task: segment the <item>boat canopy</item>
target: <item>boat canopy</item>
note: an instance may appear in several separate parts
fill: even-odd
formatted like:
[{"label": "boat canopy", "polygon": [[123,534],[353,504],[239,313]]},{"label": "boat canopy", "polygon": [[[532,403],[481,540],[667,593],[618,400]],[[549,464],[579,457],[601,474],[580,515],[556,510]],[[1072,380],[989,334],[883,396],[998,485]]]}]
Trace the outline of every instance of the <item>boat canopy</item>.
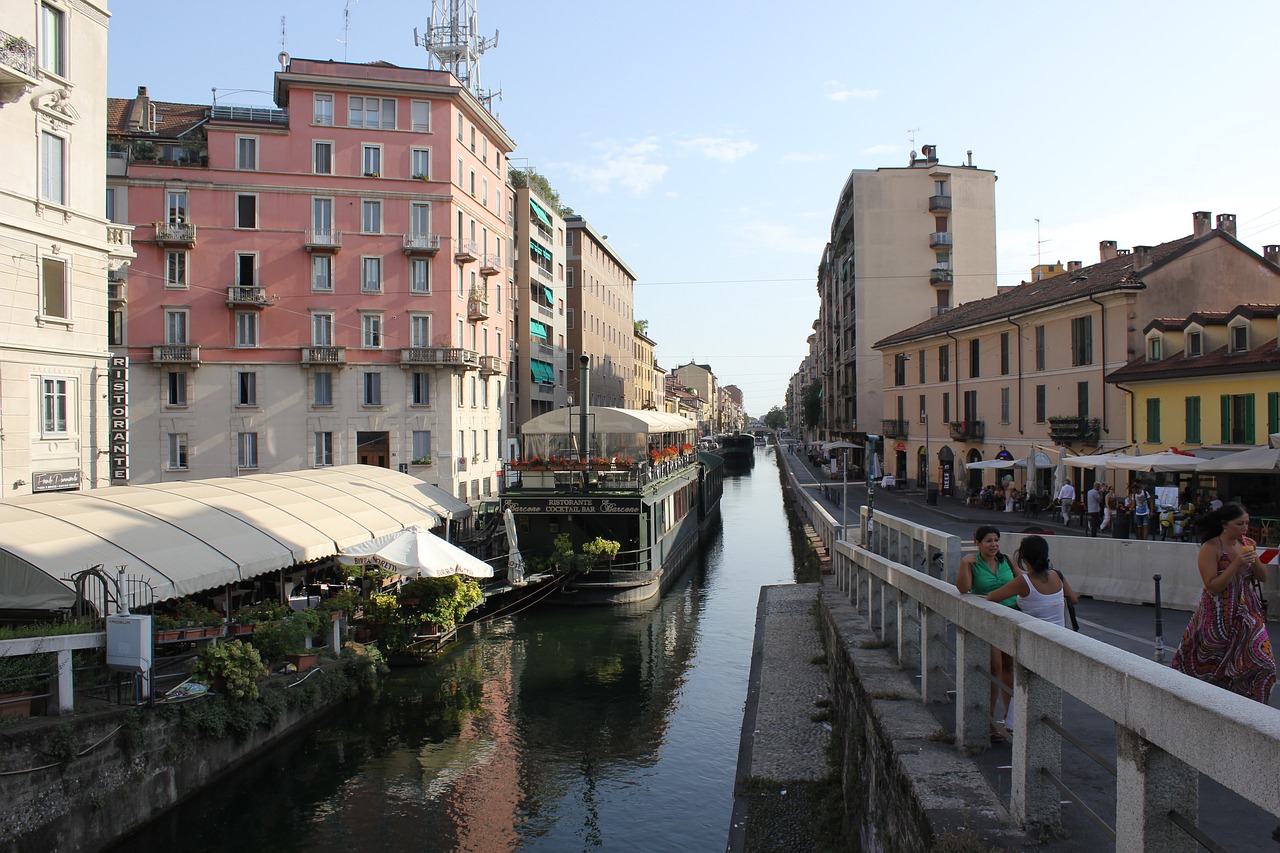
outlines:
[{"label": "boat canopy", "polygon": [[[645,459],[650,449],[691,444],[696,440],[696,424],[687,418],[663,412],[592,406],[588,410],[588,430],[591,436],[590,455],[610,459]],[[565,407],[536,417],[526,422],[521,428],[523,458],[570,456],[578,453],[577,440],[581,425],[581,407]]]}]

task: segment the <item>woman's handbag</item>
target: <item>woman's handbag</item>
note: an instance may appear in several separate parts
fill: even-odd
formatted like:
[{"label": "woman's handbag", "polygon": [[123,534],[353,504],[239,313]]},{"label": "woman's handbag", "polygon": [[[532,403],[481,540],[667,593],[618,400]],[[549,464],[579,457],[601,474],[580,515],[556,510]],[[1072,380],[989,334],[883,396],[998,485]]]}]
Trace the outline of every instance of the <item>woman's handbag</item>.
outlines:
[{"label": "woman's handbag", "polygon": [[[1066,588],[1065,578],[1060,570],[1054,568],[1053,571],[1058,574],[1063,585],[1064,595],[1064,600],[1069,618],[1071,630],[1079,632],[1079,627],[1076,612],[1075,605],[1065,594],[1065,586]],[[1265,614],[1265,601],[1263,607]]]}]

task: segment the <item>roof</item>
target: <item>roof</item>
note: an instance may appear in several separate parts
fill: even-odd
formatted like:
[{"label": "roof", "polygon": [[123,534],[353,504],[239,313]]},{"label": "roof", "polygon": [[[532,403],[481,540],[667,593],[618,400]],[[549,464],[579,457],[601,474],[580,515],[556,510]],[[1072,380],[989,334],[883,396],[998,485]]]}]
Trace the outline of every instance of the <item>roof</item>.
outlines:
[{"label": "roof", "polygon": [[1204,311],[1194,312],[1183,318],[1170,317],[1153,319],[1144,329],[1144,333],[1154,330],[1167,331],[1178,331],[1185,330],[1192,325],[1208,326],[1213,325],[1227,325],[1234,317],[1243,317],[1247,319],[1274,318],[1280,315],[1280,304],[1268,303],[1245,303],[1237,306],[1230,311]]},{"label": "roof", "polygon": [[207,105],[168,102],[149,100],[155,111],[155,126],[154,133],[142,131],[130,125],[130,114],[136,99],[108,98],[107,136],[136,134],[151,138],[180,138],[208,119],[211,108]]},{"label": "roof", "polygon": [[439,520],[440,491],[408,475],[368,465],[348,465],[289,472],[28,495],[0,502],[0,606],[7,608],[54,609],[67,606],[72,598],[71,574],[99,565],[111,573],[123,565],[127,576],[140,578],[153,588],[157,600],[180,597],[337,554],[341,549],[417,524],[435,525]]},{"label": "roof", "polygon": [[1106,382],[1117,383],[1214,375],[1265,372],[1280,370],[1280,351],[1277,340],[1272,339],[1245,352],[1232,353],[1224,346],[1197,357],[1189,357],[1181,353],[1152,362],[1145,355],[1134,359],[1124,366],[1107,375]]},{"label": "roof", "polygon": [[[588,411],[594,419],[590,429],[595,433],[639,433],[652,434],[693,430],[696,425],[688,419],[664,412],[592,406]],[[533,418],[521,426],[521,435],[553,435],[576,434],[580,429],[580,408],[566,407]]]}]

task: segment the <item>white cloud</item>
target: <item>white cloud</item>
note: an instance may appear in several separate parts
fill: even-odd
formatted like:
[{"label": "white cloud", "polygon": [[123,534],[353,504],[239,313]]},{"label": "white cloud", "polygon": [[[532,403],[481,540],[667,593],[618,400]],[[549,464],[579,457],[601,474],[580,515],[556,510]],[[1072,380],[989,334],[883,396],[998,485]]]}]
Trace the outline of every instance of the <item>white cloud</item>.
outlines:
[{"label": "white cloud", "polygon": [[588,185],[593,190],[606,193],[618,187],[639,195],[645,194],[656,184],[660,183],[669,169],[667,164],[654,161],[661,149],[655,138],[651,137],[624,144],[611,140],[597,143],[593,146],[601,153],[597,162],[578,162],[558,164],[576,180]]},{"label": "white cloud", "polygon": [[725,162],[733,162],[755,151],[758,147],[755,143],[748,140],[734,139],[727,137],[716,137],[704,136],[680,141],[676,143],[682,148],[710,159]]},{"label": "white cloud", "polygon": [[880,91],[876,89],[866,89],[850,88],[841,83],[834,81],[828,81],[825,85],[829,91],[825,96],[829,101],[842,102],[850,100],[866,100],[878,97]]}]

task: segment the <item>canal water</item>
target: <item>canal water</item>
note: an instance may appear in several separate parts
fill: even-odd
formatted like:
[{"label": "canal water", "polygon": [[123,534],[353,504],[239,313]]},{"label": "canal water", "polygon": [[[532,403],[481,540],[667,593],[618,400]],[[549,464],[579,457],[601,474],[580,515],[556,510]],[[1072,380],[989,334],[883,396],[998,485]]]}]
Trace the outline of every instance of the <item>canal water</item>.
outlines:
[{"label": "canal water", "polygon": [[663,598],[635,608],[536,608],[462,632],[463,638],[432,666],[396,670],[376,698],[353,702],[118,846],[116,850],[179,849],[210,851],[428,851],[717,850],[725,845],[760,586],[795,582],[793,555],[773,449],[758,448],[754,471],[726,477],[721,520],[706,547]]}]

